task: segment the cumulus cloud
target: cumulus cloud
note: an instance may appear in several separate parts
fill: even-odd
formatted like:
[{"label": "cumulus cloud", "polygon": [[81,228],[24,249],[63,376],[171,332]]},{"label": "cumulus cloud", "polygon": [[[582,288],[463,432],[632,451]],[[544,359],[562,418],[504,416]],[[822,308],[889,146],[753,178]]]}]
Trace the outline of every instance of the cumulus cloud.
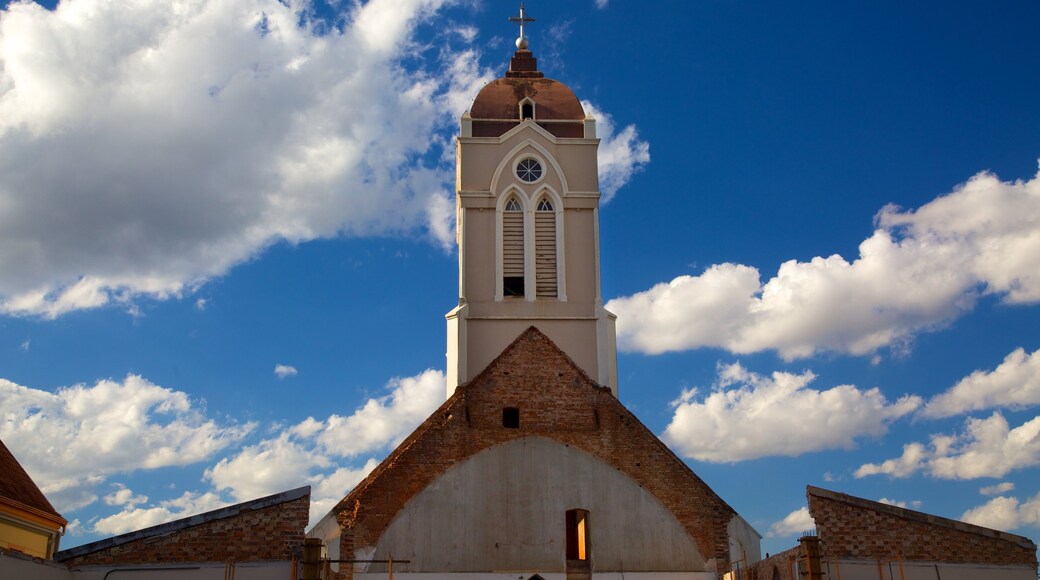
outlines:
[{"label": "cumulus cloud", "polygon": [[1015,484],[1011,482],[1002,482],[991,486],[987,486],[980,488],[980,494],[990,496],[999,495],[1015,490]]},{"label": "cumulus cloud", "polygon": [[[186,294],[278,241],[298,242],[339,235],[411,234],[419,230],[448,249],[453,241],[452,227],[453,137],[459,116],[482,85],[495,76],[471,46],[477,31],[465,25],[450,26],[441,43],[419,42],[417,28],[445,4],[447,0],[379,0],[343,4],[342,21],[321,21],[307,0],[273,0],[144,2],[82,0],[60,3],[53,11],[31,2],[12,3],[0,11],[0,314],[58,316],[74,310],[129,303],[141,295],[161,299]],[[646,144],[638,140],[633,126],[611,138],[609,116],[605,115],[604,182],[608,197],[645,158]]]},{"label": "cumulus cloud", "polygon": [[122,484],[117,484],[117,490],[104,497],[104,501],[107,505],[124,506],[128,506],[132,508],[148,501],[148,497],[141,495],[135,495],[132,490],[126,487]]},{"label": "cumulus cloud", "polygon": [[280,379],[284,379],[284,378],[297,375],[298,373],[297,369],[293,366],[281,364],[277,364],[274,369],[274,374]]},{"label": "cumulus cloud", "polygon": [[990,528],[1001,530],[1012,530],[1025,526],[1040,526],[1040,493],[1024,502],[1012,497],[997,497],[980,506],[967,511],[960,517],[962,521]]},{"label": "cumulus cloud", "polygon": [[253,425],[219,424],[205,415],[198,402],[190,399],[186,393],[158,386],[136,375],[129,375],[121,382],[103,379],[91,387],[81,384],[49,392],[19,385],[0,378],[0,437],[19,457],[24,466],[59,510],[71,510],[97,500],[95,487],[111,473],[193,464],[209,458],[239,441],[253,429]]},{"label": "cumulus cloud", "polygon": [[964,432],[958,435],[932,435],[928,445],[915,442],[905,445],[901,456],[878,464],[868,463],[859,467],[854,474],[858,478],[881,474],[902,478],[920,472],[942,479],[971,479],[985,477],[1001,477],[1014,470],[1040,465],[1040,417],[1035,418],[1015,428],[1011,428],[1005,418],[998,412],[985,419],[971,418],[966,421]]},{"label": "cumulus cloud", "polygon": [[597,8],[602,9],[607,7],[609,2],[609,0],[595,0],[595,4]]},{"label": "cumulus cloud", "polygon": [[825,350],[865,356],[885,347],[903,349],[916,333],[939,329],[972,308],[981,294],[996,294],[1009,304],[1027,304],[1040,299],[1040,174],[1027,181],[1005,182],[985,172],[912,212],[888,205],[878,213],[875,233],[859,245],[859,257],[851,262],[838,255],[782,263],[774,277],[762,284],[758,269],[738,264],[715,264],[697,276],[681,276],[634,295],[611,300],[606,307],[617,314],[618,343],[621,349],[652,354],[704,347],[721,347],[737,354],[774,350],[787,359],[806,357]]},{"label": "cumulus cloud", "polygon": [[[91,529],[96,533],[116,534],[166,522],[307,485],[311,486],[311,524],[315,523],[378,465],[378,459],[372,455],[388,450],[414,429],[444,400],[445,380],[443,371],[428,370],[414,376],[393,378],[386,386],[388,394],[370,399],[347,418],[334,415],[323,421],[310,417],[294,425],[277,427],[267,439],[235,449],[205,470],[203,478],[212,489],[186,492],[178,498],[153,502],[120,484],[103,499],[107,505],[121,506],[121,510],[97,521]],[[95,491],[104,479],[90,482]],[[359,461],[358,455],[370,454]]]},{"label": "cumulus cloud", "polygon": [[853,447],[857,438],[884,435],[889,423],[914,411],[922,403],[919,397],[905,396],[891,403],[877,388],[863,390],[847,384],[824,390],[808,388],[815,377],[810,371],[799,374],[776,372],[768,377],[748,371],[739,364],[720,365],[716,383],[710,393],[700,397],[699,389],[687,389],[675,403],[675,413],[663,436],[665,441],[683,455],[703,461],[732,462],[774,455],[796,456],[813,451]]},{"label": "cumulus cloud", "polygon": [[1019,409],[1040,404],[1040,349],[1028,355],[1023,348],[1019,348],[1009,354],[997,368],[991,371],[977,370],[961,380],[950,389],[932,398],[922,410],[922,416],[933,418],[947,417],[983,409],[996,408],[1008,408]]},{"label": "cumulus cloud", "polygon": [[428,370],[413,377],[394,378],[385,386],[390,392],[384,396],[370,399],[350,416],[333,415],[323,421],[311,418],[279,431],[275,436],[244,448],[234,456],[223,459],[205,472],[205,477],[219,491],[227,490],[239,502],[307,484],[312,486],[311,523],[324,514],[379,463],[371,456],[362,465],[342,465],[339,461],[388,450],[397,444],[431,414],[444,399],[445,377],[442,371]]},{"label": "cumulus cloud", "polygon": [[621,187],[628,183],[633,176],[650,162],[649,143],[640,139],[635,125],[628,125],[615,134],[614,120],[610,115],[600,110],[590,101],[582,101],[582,105],[587,115],[591,115],[596,118],[596,127],[597,137],[601,139],[598,156],[598,172],[603,204],[609,202]]},{"label": "cumulus cloud", "polygon": [[108,535],[116,535],[133,531],[225,507],[230,504],[217,494],[186,492],[177,498],[160,502],[157,506],[145,508],[136,507],[136,504],[128,505],[124,510],[100,519],[93,524],[92,528],[95,532]]},{"label": "cumulus cloud", "polygon": [[791,536],[814,529],[815,525],[814,520],[810,514],[807,507],[803,507],[790,513],[781,520],[772,524],[767,533],[767,537],[786,537]]},{"label": "cumulus cloud", "polygon": [[382,397],[370,399],[350,416],[331,415],[314,435],[324,449],[341,457],[350,457],[390,448],[398,444],[439,406],[445,399],[445,374],[438,370],[428,370],[416,376],[392,379],[386,386],[390,393]]}]

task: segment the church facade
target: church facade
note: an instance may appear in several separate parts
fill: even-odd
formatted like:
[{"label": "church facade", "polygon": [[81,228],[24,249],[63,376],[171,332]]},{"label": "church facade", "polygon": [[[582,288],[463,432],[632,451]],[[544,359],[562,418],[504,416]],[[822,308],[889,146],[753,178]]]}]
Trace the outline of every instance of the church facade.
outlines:
[{"label": "church facade", "polygon": [[476,578],[587,578],[620,573],[650,578],[716,578],[734,563],[759,560],[759,534],[618,401],[614,316],[604,308],[600,290],[598,213],[599,199],[595,122],[568,86],[542,75],[522,33],[506,75],[484,86],[462,118],[457,145],[457,236],[459,256],[459,305],[448,313],[447,400],[308,534],[321,539],[341,578],[384,578],[393,559],[395,575],[445,577],[463,574]]}]

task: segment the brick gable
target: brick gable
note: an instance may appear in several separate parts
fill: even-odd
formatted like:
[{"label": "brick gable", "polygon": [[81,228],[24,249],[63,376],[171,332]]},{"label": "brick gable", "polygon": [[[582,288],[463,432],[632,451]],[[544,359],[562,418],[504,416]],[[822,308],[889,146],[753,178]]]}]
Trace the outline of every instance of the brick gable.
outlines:
[{"label": "brick gable", "polygon": [[[351,558],[357,548],[373,547],[396,515],[408,501],[459,462],[495,445],[531,436],[544,437],[581,450],[620,470],[654,496],[680,522],[706,558],[714,558],[719,570],[729,565],[727,525],[736,513],[609,392],[609,388],[597,385],[542,332],[533,327],[524,332],[472,381],[460,387],[333,510],[342,530],[340,553],[342,558]],[[519,428],[503,428],[503,407],[519,408]]]}]

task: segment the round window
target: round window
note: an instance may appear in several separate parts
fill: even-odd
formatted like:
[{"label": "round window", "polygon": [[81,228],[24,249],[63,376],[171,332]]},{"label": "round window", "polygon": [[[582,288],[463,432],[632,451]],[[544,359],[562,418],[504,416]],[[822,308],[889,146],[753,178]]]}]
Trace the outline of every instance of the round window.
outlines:
[{"label": "round window", "polygon": [[527,158],[520,161],[516,168],[516,172],[519,179],[527,183],[532,183],[539,180],[541,178],[543,170],[541,164],[536,160],[532,158]]}]

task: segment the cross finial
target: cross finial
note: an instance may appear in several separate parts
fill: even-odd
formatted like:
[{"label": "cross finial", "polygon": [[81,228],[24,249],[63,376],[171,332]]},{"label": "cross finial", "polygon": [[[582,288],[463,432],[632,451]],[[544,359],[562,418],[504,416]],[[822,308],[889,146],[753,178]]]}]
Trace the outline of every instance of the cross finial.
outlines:
[{"label": "cross finial", "polygon": [[521,2],[518,16],[513,16],[508,19],[512,22],[515,22],[519,24],[519,36],[516,41],[516,45],[518,50],[526,49],[528,45],[528,40],[524,33],[524,27],[526,22],[534,22],[535,18],[527,17],[525,13],[524,4]]}]

